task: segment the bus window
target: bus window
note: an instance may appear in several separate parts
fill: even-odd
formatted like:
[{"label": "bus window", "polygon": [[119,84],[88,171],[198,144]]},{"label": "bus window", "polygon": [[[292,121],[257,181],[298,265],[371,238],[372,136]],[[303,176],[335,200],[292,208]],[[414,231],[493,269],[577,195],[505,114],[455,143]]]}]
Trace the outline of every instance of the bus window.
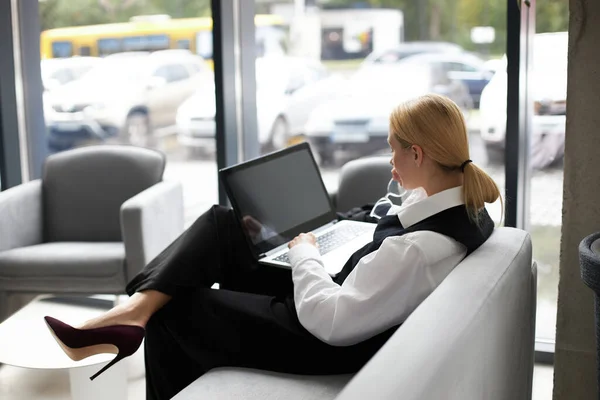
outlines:
[{"label": "bus window", "polygon": [[52,58],[62,58],[71,57],[73,54],[73,46],[71,42],[65,41],[58,41],[52,43]]},{"label": "bus window", "polygon": [[100,39],[97,41],[98,45],[98,50],[99,56],[104,56],[116,53],[121,51],[121,43],[119,39]]},{"label": "bus window", "polygon": [[177,40],[177,48],[179,49],[183,49],[190,50],[191,48],[191,41],[188,39]]},{"label": "bus window", "polygon": [[213,44],[212,31],[201,31],[196,33],[196,53],[205,59],[212,59],[213,55]]},{"label": "bus window", "polygon": [[91,56],[91,50],[90,46],[81,46],[79,50],[79,55],[82,56]]},{"label": "bus window", "polygon": [[145,36],[139,36],[125,37],[123,40],[123,51],[151,51],[169,49],[169,37],[166,35],[147,35]]},{"label": "bus window", "polygon": [[150,50],[162,50],[169,49],[170,47],[170,41],[168,36],[166,35],[150,35],[146,37],[147,39],[147,49]]}]

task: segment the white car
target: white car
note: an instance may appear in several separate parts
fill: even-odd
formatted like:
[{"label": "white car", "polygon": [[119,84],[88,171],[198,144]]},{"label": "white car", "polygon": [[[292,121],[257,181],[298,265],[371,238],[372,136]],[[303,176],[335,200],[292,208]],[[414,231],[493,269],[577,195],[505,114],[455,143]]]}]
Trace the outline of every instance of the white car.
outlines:
[{"label": "white car", "polygon": [[[320,104],[332,98],[343,85],[344,79],[336,75],[330,75],[320,62],[300,58],[281,56],[268,56],[256,60],[256,77],[257,91],[256,95],[258,130],[259,141],[261,145],[270,149],[277,149],[285,147],[291,138],[304,133],[304,126],[312,110]],[[199,148],[211,151],[215,147],[215,95],[214,90],[200,90],[182,104],[177,113],[177,123],[178,139],[181,144],[193,150]]]},{"label": "white car", "polygon": [[448,42],[422,41],[413,41],[411,42],[404,42],[394,48],[390,48],[385,50],[371,53],[361,64],[361,67],[368,67],[373,65],[390,64],[395,64],[400,62],[409,57],[422,54],[438,53],[455,54],[463,53],[464,49],[460,46],[456,44]]},{"label": "white car", "polygon": [[[534,101],[534,112],[530,134],[531,164],[533,168],[543,168],[564,156],[564,146],[566,114],[567,68],[567,57],[568,35],[566,31],[557,33],[544,33],[535,35],[533,46],[533,57],[530,82],[531,93]],[[506,111],[507,85],[506,56],[503,60],[503,67],[499,68],[494,76],[482,92],[480,109],[481,125],[481,136],[485,144],[489,159],[495,161],[503,159],[506,133]]]},{"label": "white car", "polygon": [[213,81],[213,73],[203,59],[186,50],[165,50],[152,53],[140,52],[120,53],[108,56],[80,79],[65,85],[50,92],[46,100],[46,118],[49,129],[49,147],[59,150],[74,146],[76,142],[92,139],[105,140],[109,138],[118,137],[120,141],[142,146],[150,145],[153,141],[153,133],[156,128],[174,126],[177,108],[200,87],[208,87]]},{"label": "white car", "polygon": [[473,103],[468,108],[479,108],[481,93],[492,77],[494,73],[488,69],[484,61],[476,55],[464,52],[449,52],[441,53],[427,53],[411,56],[406,58],[401,61],[403,63],[417,62],[418,63],[434,63],[440,65],[443,70],[446,71],[451,79],[463,81],[468,88]]},{"label": "white car", "polygon": [[389,116],[394,107],[404,101],[429,93],[436,93],[446,95],[460,105],[467,105],[472,102],[468,90],[464,83],[449,78],[447,73],[434,63],[399,63],[375,65],[359,69],[349,80],[344,88],[334,100],[324,104],[313,111],[305,127],[306,136],[321,164],[331,163],[337,150],[349,150],[366,154],[379,151],[388,148],[387,140],[389,129]]},{"label": "white car", "polygon": [[98,64],[102,58],[94,57],[72,57],[66,58],[45,59],[41,61],[41,71],[43,87],[46,92],[57,88],[80,78]]}]

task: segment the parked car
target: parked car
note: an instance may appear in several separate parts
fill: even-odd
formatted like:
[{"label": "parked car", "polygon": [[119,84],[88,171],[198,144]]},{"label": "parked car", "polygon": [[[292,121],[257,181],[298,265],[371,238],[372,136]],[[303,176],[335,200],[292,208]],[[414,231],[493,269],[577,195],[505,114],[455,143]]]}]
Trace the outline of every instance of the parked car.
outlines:
[{"label": "parked car", "polygon": [[326,164],[332,162],[336,151],[340,149],[357,151],[364,154],[373,152],[387,148],[387,139],[389,128],[389,116],[394,107],[404,101],[429,93],[437,93],[450,97],[465,110],[471,100],[466,86],[462,82],[453,80],[438,65],[431,63],[415,63],[401,64],[375,65],[368,68],[361,68],[347,83],[344,91],[336,99],[324,104],[313,111],[305,127],[306,135],[321,163]]},{"label": "parked car", "polygon": [[396,47],[372,53],[366,57],[361,66],[366,67],[375,64],[394,64],[400,62],[406,58],[414,55],[428,53],[460,53],[464,51],[462,47],[456,44],[447,42],[425,41],[414,41],[412,42],[405,42]]},{"label": "parked car", "polygon": [[98,64],[101,60],[101,58],[95,57],[73,57],[67,58],[45,59],[41,61],[41,69],[42,81],[45,92],[46,91],[52,90],[71,82],[80,78]]},{"label": "parked car", "polygon": [[[530,73],[530,88],[534,103],[532,123],[530,134],[531,166],[535,168],[543,168],[563,158],[564,152],[564,147],[566,116],[567,60],[568,36],[567,32],[535,34],[533,48],[532,67]],[[506,111],[507,85],[506,56],[503,63],[482,93],[481,102],[481,136],[485,144],[489,159],[493,161],[503,160],[506,134]]]},{"label": "parked car", "polygon": [[202,87],[210,88],[213,81],[212,69],[202,59],[186,50],[165,50],[152,53],[144,52],[129,52],[110,55],[80,79],[65,85],[51,92],[47,99],[48,103],[46,117],[49,128],[49,144],[51,148],[59,150],[69,148],[80,142],[92,139],[103,140],[116,137],[122,142],[142,146],[152,145],[154,139],[153,132],[156,128],[175,125],[176,112],[180,105],[198,89]]},{"label": "parked car", "polygon": [[405,63],[413,62],[418,63],[430,63],[439,64],[443,70],[447,72],[450,78],[456,80],[460,80],[466,84],[473,102],[473,108],[479,108],[480,100],[482,91],[489,82],[494,74],[494,72],[488,69],[484,60],[473,54],[462,52],[445,52],[443,53],[425,53],[405,58],[402,62]]},{"label": "parked car", "polygon": [[[302,134],[304,126],[312,110],[320,104],[332,98],[343,85],[344,79],[339,76],[330,74],[320,62],[302,58],[272,56],[256,59],[256,78],[257,90],[256,97],[259,143],[269,149],[278,149],[284,147],[292,137]],[[191,150],[201,148],[210,150],[214,149],[215,124],[214,120],[216,107],[214,90],[200,90],[181,105],[177,114],[177,129],[179,142]]]}]

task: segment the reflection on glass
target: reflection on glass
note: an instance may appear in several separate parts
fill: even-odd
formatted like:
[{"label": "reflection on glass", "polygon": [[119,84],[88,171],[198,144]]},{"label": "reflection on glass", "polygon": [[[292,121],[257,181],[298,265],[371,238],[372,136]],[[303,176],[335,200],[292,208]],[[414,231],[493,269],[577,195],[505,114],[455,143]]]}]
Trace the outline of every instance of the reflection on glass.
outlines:
[{"label": "reflection on glass", "polygon": [[45,28],[40,37],[41,68],[44,85],[44,112],[47,128],[47,140],[50,154],[83,146],[109,144],[119,145],[124,144],[153,148],[166,153],[167,161],[164,178],[183,182],[186,224],[191,223],[199,214],[217,201],[217,176],[213,154],[204,155],[202,159],[179,140],[176,118],[179,109],[195,92],[214,97],[214,82],[211,59],[212,51],[207,59],[199,57],[196,46],[203,44],[196,38],[202,36],[212,38],[212,23],[209,4],[187,1],[179,2],[181,15],[169,16],[170,4],[153,4],[151,9],[143,2],[93,2],[85,5],[88,9],[77,11],[78,18],[74,18],[68,0],[57,0],[50,12],[44,12],[50,2],[40,2],[41,22]]},{"label": "reflection on glass", "polygon": [[[389,110],[403,100],[430,92],[442,93],[452,97],[464,111],[471,148],[471,159],[491,175],[504,193],[504,149],[506,118],[506,2],[470,2],[468,9],[459,1],[427,2],[408,0],[398,9],[371,8],[372,2],[363,2],[359,8],[342,2],[315,2],[315,6],[271,5],[257,4],[257,14],[279,13],[289,26],[290,37],[287,57],[292,60],[309,59],[318,63],[338,80],[324,99],[317,96],[310,102],[312,108],[301,128],[290,128],[289,115],[308,92],[320,93],[313,82],[277,101],[256,95],[261,131],[285,132],[286,141],[271,140],[271,150],[303,139],[310,143],[319,162],[326,185],[331,189],[336,189],[340,167],[349,159],[388,151],[386,140]],[[531,184],[531,232],[534,245],[534,256],[539,266],[538,337],[554,338],[558,273],[562,180],[561,160],[564,152],[564,133],[567,45],[565,9],[539,2],[536,23],[549,34],[536,35],[531,88],[536,103],[531,133],[531,162],[534,172]],[[498,203],[489,207],[490,216],[500,223],[501,211]]]}]

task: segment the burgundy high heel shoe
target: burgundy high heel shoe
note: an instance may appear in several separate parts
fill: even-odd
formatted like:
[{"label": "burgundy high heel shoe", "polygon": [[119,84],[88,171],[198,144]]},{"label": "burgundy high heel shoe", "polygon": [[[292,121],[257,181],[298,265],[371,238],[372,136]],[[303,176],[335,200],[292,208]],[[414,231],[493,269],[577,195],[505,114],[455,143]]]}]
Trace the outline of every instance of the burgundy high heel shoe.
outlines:
[{"label": "burgundy high heel shoe", "polygon": [[90,380],[94,380],[98,376],[119,361],[135,353],[139,347],[144,337],[145,329],[139,326],[127,325],[118,325],[89,329],[78,329],[46,315],[44,318],[51,332],[58,343],[69,357],[75,361],[79,361],[93,355],[104,353],[112,353],[117,354],[113,360],[90,378]]}]

